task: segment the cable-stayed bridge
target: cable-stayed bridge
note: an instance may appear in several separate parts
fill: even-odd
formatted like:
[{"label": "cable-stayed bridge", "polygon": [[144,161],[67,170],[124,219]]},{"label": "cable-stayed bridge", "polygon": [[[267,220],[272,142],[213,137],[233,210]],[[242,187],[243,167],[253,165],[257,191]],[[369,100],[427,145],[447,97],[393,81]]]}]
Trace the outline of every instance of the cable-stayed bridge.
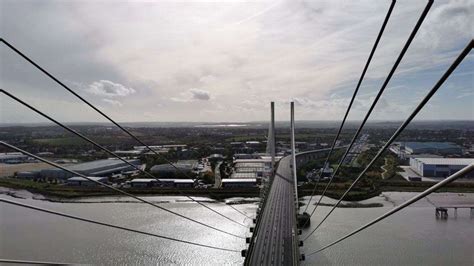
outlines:
[{"label": "cable-stayed bridge", "polygon": [[[239,235],[217,227],[212,226],[119,189],[100,182],[3,141],[0,144],[4,146],[98,184],[116,192],[133,198],[152,207],[185,220],[194,225],[218,234],[222,234],[245,241],[248,245],[244,250],[229,249],[217,244],[205,244],[139,230],[93,220],[22,203],[12,200],[0,199],[3,204],[8,204],[100,226],[108,227],[194,246],[226,252],[240,252],[245,258],[244,265],[297,265],[308,256],[314,256],[321,252],[383,220],[440,188],[474,170],[472,163],[459,171],[414,197],[348,234],[316,250],[304,246],[305,240],[314,235],[320,227],[382,154],[397,138],[467,56],[474,46],[474,41],[470,41],[426,95],[374,157],[343,194],[336,203],[311,232],[301,231],[316,211],[329,187],[378,102],[410,46],[429,11],[434,1],[430,0],[423,11],[370,107],[348,146],[335,147],[357,94],[395,5],[395,1],[392,2],[361,75],[331,148],[297,154],[295,148],[295,121],[294,104],[290,104],[291,138],[291,146],[292,154],[277,161],[275,158],[276,134],[274,122],[274,103],[271,104],[271,115],[268,138],[267,152],[272,158],[272,171],[270,177],[264,181],[261,191],[261,200],[255,216],[244,213],[230,205],[226,205],[244,218],[252,218],[253,224],[249,225],[220,213],[209,206],[183,194],[205,210],[217,214],[237,226],[248,228],[250,235]],[[311,197],[320,193],[320,198],[311,211],[308,205],[302,211],[299,206],[298,197],[297,176],[296,172],[299,162],[319,158],[326,158],[324,165],[328,165],[332,152],[338,148],[345,149],[345,153],[330,177],[323,191],[317,193],[315,184]],[[17,54],[78,99],[98,113],[157,156],[163,157],[123,126],[92,104],[6,40],[0,39],[4,46]],[[69,127],[63,124],[16,96],[13,89],[1,88],[2,97],[8,98],[24,106],[37,113],[71,133],[113,156],[127,163],[125,159]],[[44,263],[51,264],[56,262],[16,261],[1,257],[0,262]],[[301,225],[298,221],[298,216],[308,211],[307,218]],[[157,177],[147,171],[137,168],[140,172],[152,178]],[[166,162],[180,171],[171,161]]]}]

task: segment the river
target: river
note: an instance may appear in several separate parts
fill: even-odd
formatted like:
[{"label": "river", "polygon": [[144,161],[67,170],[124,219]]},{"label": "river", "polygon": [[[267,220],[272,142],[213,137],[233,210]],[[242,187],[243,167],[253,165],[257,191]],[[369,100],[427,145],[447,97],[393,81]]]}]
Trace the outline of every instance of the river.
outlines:
[{"label": "river", "polygon": [[[76,221],[2,203],[0,207],[0,258],[91,264],[178,265],[240,265],[243,261],[239,252],[227,252],[202,248]],[[303,265],[474,265],[474,218],[470,217],[469,210],[458,210],[458,216],[454,217],[452,212],[447,220],[435,220],[433,204],[446,203],[474,203],[474,194],[463,194],[444,193],[431,196],[429,201],[423,200],[365,231],[314,256],[308,256]],[[186,240],[238,250],[245,248],[245,240],[222,234],[143,204],[134,202],[122,197],[106,197],[82,199],[64,203],[52,202],[25,191],[15,191],[15,197],[6,194],[4,189],[0,197],[71,214]],[[413,195],[415,193],[384,193],[384,196],[374,198],[361,203],[382,202],[385,207],[369,208],[338,208],[316,233],[306,241],[302,251],[308,253],[347,233]],[[247,229],[231,223],[219,216],[181,197],[146,197],[165,207],[177,212],[239,235],[249,235]],[[199,198],[211,207],[241,222],[250,223],[249,219],[244,220],[242,215],[222,203],[203,198]],[[255,203],[232,205],[243,212],[254,213],[256,207]],[[320,218],[330,208],[322,206],[315,212]],[[311,226],[315,226],[318,222],[314,219]],[[323,202],[331,203],[326,197]],[[309,231],[305,229],[303,236]]]}]

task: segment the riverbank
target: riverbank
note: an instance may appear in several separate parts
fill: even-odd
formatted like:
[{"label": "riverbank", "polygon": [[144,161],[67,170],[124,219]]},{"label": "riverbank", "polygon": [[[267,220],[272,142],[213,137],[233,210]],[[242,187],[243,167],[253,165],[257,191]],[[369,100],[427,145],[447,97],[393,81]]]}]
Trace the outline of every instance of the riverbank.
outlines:
[{"label": "riverbank", "polygon": [[[365,203],[353,202],[350,202],[346,203],[342,203],[337,206],[339,208],[371,208],[381,207],[385,206],[381,203]],[[318,204],[321,206],[325,206],[332,207],[336,204],[323,203]]]},{"label": "riverbank", "polygon": [[[117,196],[119,194],[107,188],[101,187],[86,187],[66,186],[63,184],[50,184],[12,178],[0,178],[0,187],[9,188],[19,190],[26,190],[33,193],[40,194],[52,200],[62,200],[93,197],[98,197]],[[243,199],[259,197],[260,189],[256,188],[178,188],[120,188],[123,190],[134,195],[153,196],[187,196],[208,197],[214,200],[223,201],[230,198],[238,197]],[[346,195],[345,200],[354,202],[369,199],[378,196],[384,192],[421,192],[432,186],[435,182],[413,182],[389,180],[381,180],[373,188],[357,187]],[[474,193],[474,182],[460,182],[458,183],[452,183],[436,192],[470,193]],[[325,195],[330,198],[339,199],[350,185],[349,183],[337,183],[331,184]],[[312,184],[308,184],[299,187],[299,197],[310,196],[314,188]],[[325,183],[319,183],[316,191],[319,195],[326,185]]]},{"label": "riverbank", "polygon": [[[361,201],[375,197],[385,192],[422,192],[437,183],[435,182],[411,182],[400,180],[379,180],[371,187],[355,187],[352,191],[348,193],[344,199],[347,201]],[[468,181],[466,182],[456,182],[449,184],[434,193],[474,193],[474,182]],[[339,199],[349,187],[351,183],[347,182],[348,183],[334,183],[330,185],[325,195],[330,198]],[[314,185],[310,184],[305,185],[300,187],[298,192],[300,197],[309,196],[311,195],[314,189]],[[319,183],[316,189],[316,195],[320,194],[325,189],[326,183]]]},{"label": "riverbank", "polygon": [[[84,198],[91,197],[119,196],[120,194],[103,187],[86,187],[66,186],[62,184],[53,184],[36,182],[28,180],[24,180],[11,178],[0,178],[0,187],[28,191],[32,193],[39,194],[52,200]],[[206,189],[200,188],[142,188],[119,188],[134,195],[155,196],[187,196],[208,197],[214,200],[223,201],[227,199],[236,197],[243,198],[251,198],[258,197],[260,192],[258,188],[236,188],[228,189],[218,188],[220,189],[210,188]]]}]

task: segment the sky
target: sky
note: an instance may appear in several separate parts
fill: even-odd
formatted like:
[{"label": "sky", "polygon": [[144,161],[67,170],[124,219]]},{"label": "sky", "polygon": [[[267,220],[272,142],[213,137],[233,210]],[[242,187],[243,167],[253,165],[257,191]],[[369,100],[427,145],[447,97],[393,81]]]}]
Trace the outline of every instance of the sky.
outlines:
[{"label": "sky", "polygon": [[[287,120],[289,116],[289,102],[294,100],[296,120],[341,120],[357,83],[391,1],[302,1],[298,0],[244,1],[56,1],[0,0],[0,35],[53,74],[75,91],[116,120],[126,122],[190,121],[195,122],[239,122],[268,120],[270,101],[276,101],[277,120]],[[369,120],[404,120],[474,36],[474,1],[436,1]],[[62,122],[104,122],[103,118],[6,47],[0,43],[0,87]],[[362,120],[428,1],[398,0],[349,116],[350,120]],[[474,120],[474,55],[472,51],[418,116],[419,120],[456,119]],[[4,95],[0,95],[0,123],[26,123],[47,121]]]}]

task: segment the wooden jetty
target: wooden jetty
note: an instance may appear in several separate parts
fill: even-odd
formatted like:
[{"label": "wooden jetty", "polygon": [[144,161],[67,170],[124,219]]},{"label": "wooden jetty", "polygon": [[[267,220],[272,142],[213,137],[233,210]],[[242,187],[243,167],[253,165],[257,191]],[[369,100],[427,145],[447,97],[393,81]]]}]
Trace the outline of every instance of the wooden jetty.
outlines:
[{"label": "wooden jetty", "polygon": [[444,205],[442,206],[436,206],[435,210],[435,214],[436,218],[447,219],[448,217],[448,209],[454,209],[454,217],[457,217],[457,210],[465,208],[466,209],[470,209],[470,217],[473,218],[474,216],[474,205]]}]

